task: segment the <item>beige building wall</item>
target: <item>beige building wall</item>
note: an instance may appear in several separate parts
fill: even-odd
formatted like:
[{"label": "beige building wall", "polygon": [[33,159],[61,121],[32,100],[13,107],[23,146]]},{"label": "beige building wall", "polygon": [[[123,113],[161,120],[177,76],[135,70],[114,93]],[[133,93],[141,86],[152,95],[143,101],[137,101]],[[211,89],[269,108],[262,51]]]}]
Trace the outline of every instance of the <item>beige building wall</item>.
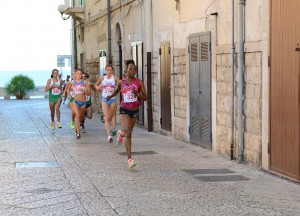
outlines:
[{"label": "beige building wall", "polygon": [[[132,59],[131,42],[140,41],[144,41],[143,31],[144,32],[143,4],[139,1],[131,0],[125,1],[111,0],[111,51],[112,61],[115,68],[115,73],[118,77],[120,73],[120,63],[125,69],[124,60]],[[93,1],[85,1],[85,18],[84,23],[78,25],[77,32],[79,39],[83,37],[80,35],[84,33],[84,40],[82,41],[78,40],[77,46],[78,50],[77,58],[80,60],[80,55],[84,55],[86,64],[79,67],[84,67],[91,76],[91,81],[96,82],[100,75],[99,71],[100,66],[99,55],[100,50],[105,50],[108,55],[108,38],[107,1],[97,0]],[[123,62],[119,62],[119,44],[121,44],[123,55]],[[100,107],[99,100],[96,100],[93,107],[100,112],[99,105]],[[84,31],[79,30],[84,26]],[[117,25],[119,26],[119,30],[117,29]],[[121,37],[121,41],[119,41],[119,37]]]},{"label": "beige building wall", "polygon": [[[187,48],[189,35],[202,32],[210,31],[212,35],[212,122],[213,151],[214,150],[228,157],[230,152],[231,130],[230,124],[231,114],[231,44],[232,36],[231,32],[232,24],[232,0],[215,1],[212,5],[212,1],[198,0],[181,1],[178,11],[176,8],[176,2],[171,0],[162,2],[158,1],[153,1],[154,50],[158,50],[160,43],[169,41],[173,51],[171,63],[172,73],[178,73],[172,79],[171,89],[172,99],[172,118],[173,126],[171,135],[176,138],[187,141],[189,141],[189,135],[187,129],[189,125],[189,90],[188,81],[189,73]],[[266,108],[268,105],[262,103],[262,88],[267,89],[267,83],[263,84],[263,74],[268,72],[267,64],[268,48],[268,28],[262,28],[267,25],[268,17],[268,5],[265,1],[255,0],[255,2],[247,2],[245,8],[245,61],[244,84],[244,118],[244,152],[245,160],[253,165],[260,166],[262,162],[262,154],[267,155],[266,151],[262,152],[262,140],[263,134],[262,123],[264,120],[264,125],[268,125],[268,119],[263,120],[262,107]],[[160,112],[160,95],[159,56],[155,52],[154,61],[157,65],[158,72],[156,76],[155,88],[156,96],[154,100],[155,122],[154,127],[156,131],[161,131],[159,122]],[[235,156],[237,159],[237,152],[238,140],[237,133],[238,129],[237,120],[237,104],[238,68],[237,61],[238,51],[236,48],[235,61],[235,144]],[[238,43],[238,13],[239,1],[235,1],[235,44],[237,49]],[[268,137],[266,127],[265,129],[264,140]],[[214,16],[209,14],[217,12],[219,16]],[[184,109],[185,113],[183,116],[179,109]],[[186,106],[179,107],[183,100]],[[267,82],[267,77],[264,77],[264,82]]]},{"label": "beige building wall", "polygon": [[[231,130],[230,124],[231,114],[231,56],[232,0],[217,1],[205,0],[191,0],[179,1],[179,5],[173,0],[152,0],[153,26],[152,76],[153,116],[153,125],[154,131],[168,135],[187,142],[191,139],[188,130],[189,124],[189,60],[188,47],[190,35],[205,32],[211,32],[211,64],[212,90],[212,150],[228,157],[230,152]],[[268,155],[267,151],[269,123],[268,103],[269,73],[268,63],[269,47],[269,2],[262,0],[246,1],[245,10],[245,50],[244,97],[243,114],[245,158],[246,162],[268,169]],[[117,70],[121,63],[124,67],[124,62],[118,62],[118,45],[121,44],[123,53],[123,61],[132,58],[131,43],[139,40],[146,44],[145,29],[145,14],[144,1],[131,0],[123,1],[111,0],[112,58]],[[85,1],[84,42],[80,42],[78,55],[85,53],[87,71],[91,72],[95,81],[98,77],[99,69],[99,49],[107,49],[107,33],[106,0]],[[171,77],[171,100],[172,132],[164,131],[160,125],[161,110],[160,87],[160,60],[159,51],[160,45],[165,42],[169,42],[171,49],[171,73],[177,74]],[[234,152],[237,159],[238,133],[237,115],[238,57],[238,39],[239,33],[238,24],[239,16],[238,12],[239,0],[235,0],[235,24],[234,28],[235,44],[235,117],[235,135]],[[146,84],[146,53],[144,45],[144,81]],[[120,31],[116,28],[119,23]],[[217,12],[219,15],[210,15]]]}]

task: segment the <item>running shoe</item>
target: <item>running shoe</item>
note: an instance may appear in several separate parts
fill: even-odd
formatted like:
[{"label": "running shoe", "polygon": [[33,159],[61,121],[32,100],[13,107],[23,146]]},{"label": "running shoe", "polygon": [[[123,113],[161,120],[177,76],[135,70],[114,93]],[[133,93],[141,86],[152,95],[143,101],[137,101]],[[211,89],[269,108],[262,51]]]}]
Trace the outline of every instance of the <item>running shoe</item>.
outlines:
[{"label": "running shoe", "polygon": [[55,128],[55,123],[53,121],[51,124],[51,129],[54,130]]},{"label": "running shoe", "polygon": [[104,123],[105,123],[105,118],[102,114],[101,116],[101,122]]},{"label": "running shoe", "polygon": [[113,142],[113,138],[110,136],[108,136],[108,142],[111,143]]},{"label": "running shoe", "polygon": [[82,133],[83,133],[87,132],[85,131],[85,127],[83,123],[81,126]]},{"label": "running shoe", "polygon": [[117,130],[112,130],[111,132],[112,136],[118,135],[117,134]]},{"label": "running shoe", "polygon": [[62,128],[62,126],[60,122],[57,123],[58,127],[58,128]]},{"label": "running shoe", "polygon": [[76,138],[78,139],[82,138],[81,137],[80,133],[76,133]]},{"label": "running shoe", "polygon": [[123,132],[120,130],[118,130],[117,133],[117,144],[120,145],[123,143],[123,137],[121,136]]},{"label": "running shoe", "polygon": [[134,161],[134,160],[130,158],[128,161],[128,165],[129,169],[130,169],[136,166],[137,165]]},{"label": "running shoe", "polygon": [[71,124],[70,126],[73,130],[75,127],[75,121],[71,121]]}]

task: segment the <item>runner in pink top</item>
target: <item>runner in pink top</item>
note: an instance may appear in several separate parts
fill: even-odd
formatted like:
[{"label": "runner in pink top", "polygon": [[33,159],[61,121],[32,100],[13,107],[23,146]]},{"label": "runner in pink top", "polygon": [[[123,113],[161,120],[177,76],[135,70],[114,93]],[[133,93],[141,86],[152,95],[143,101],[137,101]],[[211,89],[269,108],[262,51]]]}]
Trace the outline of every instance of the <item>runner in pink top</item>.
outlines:
[{"label": "runner in pink top", "polygon": [[128,160],[128,168],[132,168],[136,166],[136,164],[131,156],[131,152],[132,140],[131,142],[132,133],[136,120],[139,106],[142,105],[142,101],[147,101],[147,96],[144,84],[140,79],[135,77],[136,73],[136,68],[135,64],[129,64],[127,67],[126,77],[119,81],[115,91],[111,95],[106,98],[108,102],[112,97],[117,95],[121,90],[122,94],[122,99],[120,107],[120,121],[122,129],[118,131],[118,142],[122,142],[123,138],[125,138],[125,147],[127,152]]}]

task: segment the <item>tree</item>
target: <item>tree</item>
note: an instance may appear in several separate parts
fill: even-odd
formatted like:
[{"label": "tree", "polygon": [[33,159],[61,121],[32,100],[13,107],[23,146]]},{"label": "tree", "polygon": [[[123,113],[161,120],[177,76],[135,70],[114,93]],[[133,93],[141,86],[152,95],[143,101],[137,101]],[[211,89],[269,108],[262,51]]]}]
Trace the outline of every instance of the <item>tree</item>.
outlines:
[{"label": "tree", "polygon": [[7,93],[12,94],[18,99],[23,99],[28,91],[31,90],[33,90],[35,87],[34,81],[30,78],[28,76],[22,75],[21,74],[13,77],[9,83],[6,88]]}]

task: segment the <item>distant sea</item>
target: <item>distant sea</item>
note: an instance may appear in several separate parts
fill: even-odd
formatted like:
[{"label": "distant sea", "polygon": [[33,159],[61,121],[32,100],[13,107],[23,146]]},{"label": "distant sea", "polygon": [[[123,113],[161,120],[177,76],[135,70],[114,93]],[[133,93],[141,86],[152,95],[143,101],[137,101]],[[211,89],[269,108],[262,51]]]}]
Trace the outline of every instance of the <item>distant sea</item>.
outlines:
[{"label": "distant sea", "polygon": [[[6,86],[14,76],[19,75],[25,75],[31,78],[34,82],[36,87],[39,86],[45,86],[47,82],[51,75],[51,72],[52,70],[47,71],[43,70],[39,71],[0,71],[0,87],[6,87]],[[63,71],[63,75],[62,79],[66,79],[66,75],[70,74],[72,72],[65,70],[67,71]]]}]

